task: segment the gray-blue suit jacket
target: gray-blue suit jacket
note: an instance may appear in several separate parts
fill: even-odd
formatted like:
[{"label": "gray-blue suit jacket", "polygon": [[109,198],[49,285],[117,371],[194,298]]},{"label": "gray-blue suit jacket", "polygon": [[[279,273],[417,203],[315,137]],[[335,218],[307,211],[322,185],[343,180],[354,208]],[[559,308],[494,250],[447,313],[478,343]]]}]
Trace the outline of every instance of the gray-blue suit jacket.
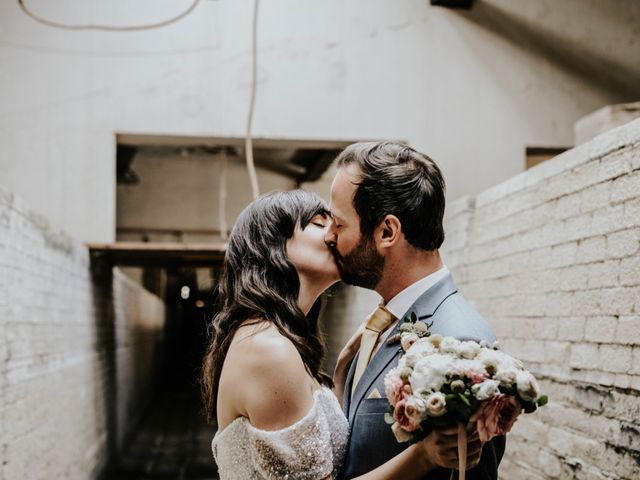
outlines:
[{"label": "gray-blue suit jacket", "polygon": [[[350,392],[357,358],[353,360],[347,378],[344,395],[344,411],[349,421],[350,433],[347,454],[340,476],[341,479],[349,479],[368,472],[383,464],[408,447],[410,443],[398,443],[393,434],[390,427],[384,420],[384,413],[389,411],[389,402],[385,396],[384,377],[389,370],[395,367],[403,352],[399,345],[390,346],[385,342],[378,350],[365,370],[352,396]],[[405,315],[415,312],[420,319],[428,323],[433,322],[431,332],[460,339],[493,342],[495,337],[487,323],[479,314],[458,292],[452,277],[450,273],[422,294]],[[483,447],[480,464],[467,472],[467,479],[472,480],[480,479],[484,480],[497,479],[497,469],[505,449],[505,437],[497,437]],[[425,479],[450,479],[451,470],[437,469],[427,475]],[[379,391],[383,398],[369,398],[374,388]],[[398,331],[402,318],[391,333],[391,336]]]}]

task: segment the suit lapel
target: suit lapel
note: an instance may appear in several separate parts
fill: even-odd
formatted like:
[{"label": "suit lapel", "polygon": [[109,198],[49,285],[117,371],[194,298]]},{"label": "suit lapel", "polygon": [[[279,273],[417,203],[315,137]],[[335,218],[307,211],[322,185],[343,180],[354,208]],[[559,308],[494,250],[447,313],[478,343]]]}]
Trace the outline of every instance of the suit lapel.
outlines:
[{"label": "suit lapel", "polygon": [[[457,287],[450,273],[449,273],[420,296],[409,309],[405,315],[415,311],[419,319],[427,321],[432,317],[443,302],[449,297],[458,291]],[[433,327],[431,331],[436,334],[438,326],[434,323]],[[446,322],[446,319],[441,320]]]},{"label": "suit lapel", "polygon": [[346,417],[349,418],[349,410],[351,403],[351,388],[354,376],[358,357],[360,352],[356,353],[356,354],[351,362],[345,383],[343,394],[343,411]]},{"label": "suit lapel", "polygon": [[[356,412],[365,394],[381,372],[383,372],[389,364],[397,355],[401,350],[398,345],[388,345],[386,341],[379,348],[364,371],[362,376],[355,389],[350,403],[349,414],[349,422],[351,423]],[[399,321],[392,331],[390,335],[395,334],[399,328]]]}]

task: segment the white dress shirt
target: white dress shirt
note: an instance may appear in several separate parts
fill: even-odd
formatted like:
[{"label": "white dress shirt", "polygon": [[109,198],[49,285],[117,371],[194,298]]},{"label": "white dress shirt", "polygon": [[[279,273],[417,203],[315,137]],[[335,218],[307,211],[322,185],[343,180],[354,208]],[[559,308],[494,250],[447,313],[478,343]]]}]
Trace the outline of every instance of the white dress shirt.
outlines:
[{"label": "white dress shirt", "polygon": [[391,312],[397,320],[388,327],[380,336],[374,354],[387,338],[401,317],[406,314],[409,309],[421,295],[443,278],[450,272],[444,264],[440,269],[420,279],[404,289],[394,296],[384,307]]}]

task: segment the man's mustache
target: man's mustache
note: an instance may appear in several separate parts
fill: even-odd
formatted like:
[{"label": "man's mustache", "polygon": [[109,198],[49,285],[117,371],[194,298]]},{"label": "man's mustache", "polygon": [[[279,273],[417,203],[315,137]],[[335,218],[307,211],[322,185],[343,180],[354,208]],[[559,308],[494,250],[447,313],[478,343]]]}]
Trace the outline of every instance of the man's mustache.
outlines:
[{"label": "man's mustache", "polygon": [[336,260],[337,261],[342,261],[343,257],[339,254],[335,245],[328,245],[329,250]]}]

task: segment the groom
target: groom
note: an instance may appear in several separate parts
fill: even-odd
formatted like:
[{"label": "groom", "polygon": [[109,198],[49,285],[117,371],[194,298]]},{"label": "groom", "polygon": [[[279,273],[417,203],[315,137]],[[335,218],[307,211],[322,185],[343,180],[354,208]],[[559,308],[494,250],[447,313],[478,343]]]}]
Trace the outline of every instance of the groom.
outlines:
[{"label": "groom", "polygon": [[[398,331],[400,319],[412,312],[432,324],[431,332],[460,339],[492,342],[496,339],[487,323],[459,293],[450,273],[443,264],[438,251],[444,239],[443,218],[445,203],[445,183],[438,167],[428,156],[398,143],[382,142],[378,143],[359,143],[348,146],[337,158],[338,170],[332,185],[330,208],[333,220],[325,240],[333,249],[342,278],[346,283],[374,290],[382,297],[384,304],[380,318],[385,317],[380,325],[365,331],[359,352],[351,364],[345,387],[343,405],[350,424],[350,439],[341,478],[349,479],[373,470],[407,448],[408,443],[398,443],[383,416],[389,407],[383,381],[387,372],[396,366],[402,352],[397,345],[389,345],[386,340]],[[497,479],[497,470],[505,448],[505,437],[498,437],[484,445],[479,463],[466,473],[468,479]],[[423,455],[430,458],[415,467],[423,469],[425,479],[449,479],[451,463],[443,462],[437,452],[424,448]]]}]

